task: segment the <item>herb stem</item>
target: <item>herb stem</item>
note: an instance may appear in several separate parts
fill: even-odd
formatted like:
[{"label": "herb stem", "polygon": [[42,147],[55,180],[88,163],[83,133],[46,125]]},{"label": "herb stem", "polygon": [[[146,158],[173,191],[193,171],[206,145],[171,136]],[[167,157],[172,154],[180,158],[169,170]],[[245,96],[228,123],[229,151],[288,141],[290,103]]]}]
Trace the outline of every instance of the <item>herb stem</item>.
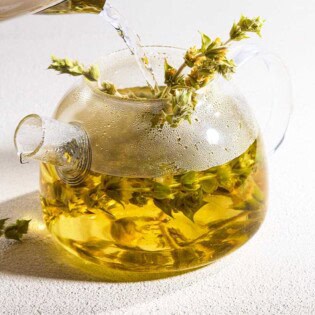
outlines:
[{"label": "herb stem", "polygon": [[232,217],[217,223],[212,223],[207,225],[210,230],[205,233],[201,235],[197,238],[192,241],[185,242],[182,246],[188,246],[200,240],[207,238],[210,235],[208,234],[213,234],[213,231],[217,229],[220,229],[227,225],[231,223],[233,223],[244,216],[248,215],[248,213],[246,213],[245,211]]},{"label": "herb stem", "polygon": [[228,45],[232,40],[230,37],[228,40],[223,43],[224,46]]},{"label": "herb stem", "polygon": [[[131,188],[118,189],[116,190],[124,191],[141,192],[150,192],[153,190],[150,188],[135,187],[131,187]],[[177,188],[181,186],[181,183],[175,183],[168,186],[170,188]]]},{"label": "herb stem", "polygon": [[164,223],[162,223],[159,225],[162,232],[164,236],[168,241],[170,246],[174,248],[174,249],[178,249],[179,247],[178,245],[169,233],[169,231],[167,227],[165,227]]},{"label": "herb stem", "polygon": [[[178,69],[174,76],[173,80],[176,81],[176,80],[186,66],[186,62],[184,62]],[[161,99],[162,98],[167,94],[169,93],[172,87],[170,86],[166,86],[163,91],[161,95]]]},{"label": "herb stem", "polygon": [[179,183],[175,183],[177,184],[172,184],[168,186],[171,188],[176,188],[181,186],[181,184]]},{"label": "herb stem", "polygon": [[186,66],[186,62],[184,62],[178,69],[174,77],[174,80],[177,79],[180,74]]},{"label": "herb stem", "polygon": [[199,178],[198,179],[199,182],[204,180],[211,179],[215,178],[216,176],[216,174],[213,174],[209,175],[203,176]]},{"label": "herb stem", "polygon": [[133,188],[134,187],[127,189],[128,188],[120,189],[116,189],[119,191],[125,191],[140,192],[151,192],[152,189],[150,188],[144,188],[138,187],[140,188]]}]

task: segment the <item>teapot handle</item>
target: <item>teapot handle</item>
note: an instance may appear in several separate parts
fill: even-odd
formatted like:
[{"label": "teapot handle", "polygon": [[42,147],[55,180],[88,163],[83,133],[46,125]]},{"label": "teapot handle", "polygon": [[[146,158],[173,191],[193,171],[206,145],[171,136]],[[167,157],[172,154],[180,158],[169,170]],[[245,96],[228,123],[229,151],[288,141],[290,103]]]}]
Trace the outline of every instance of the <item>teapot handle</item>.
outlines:
[{"label": "teapot handle", "polygon": [[270,90],[270,100],[269,105],[270,109],[267,121],[265,126],[260,126],[267,151],[267,153],[272,153],[276,151],[282,143],[284,139],[288,125],[292,110],[292,94],[291,81],[286,67],[278,56],[268,51],[258,44],[247,44],[234,47],[232,53],[232,57],[239,68],[246,63],[254,59],[259,58],[262,60],[269,74]]}]

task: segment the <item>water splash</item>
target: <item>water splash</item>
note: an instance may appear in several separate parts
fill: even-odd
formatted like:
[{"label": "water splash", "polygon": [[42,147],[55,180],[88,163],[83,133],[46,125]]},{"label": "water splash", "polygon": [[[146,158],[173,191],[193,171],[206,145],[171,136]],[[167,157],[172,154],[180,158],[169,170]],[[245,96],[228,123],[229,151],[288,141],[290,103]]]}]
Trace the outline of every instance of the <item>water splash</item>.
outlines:
[{"label": "water splash", "polygon": [[130,51],[135,57],[137,63],[149,87],[154,90],[158,90],[158,84],[156,80],[151,66],[143,48],[141,44],[139,36],[130,28],[125,18],[123,18],[117,10],[110,5],[107,1],[102,12],[100,14],[101,18],[102,17],[114,27],[121,38],[123,39]]}]

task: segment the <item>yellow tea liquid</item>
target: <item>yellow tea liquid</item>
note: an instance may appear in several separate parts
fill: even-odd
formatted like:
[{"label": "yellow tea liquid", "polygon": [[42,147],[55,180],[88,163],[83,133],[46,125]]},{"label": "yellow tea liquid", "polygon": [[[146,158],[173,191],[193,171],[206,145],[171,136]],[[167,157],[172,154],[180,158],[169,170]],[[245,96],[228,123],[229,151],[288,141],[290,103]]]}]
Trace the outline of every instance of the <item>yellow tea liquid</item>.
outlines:
[{"label": "yellow tea liquid", "polygon": [[80,185],[73,187],[61,182],[53,166],[41,164],[41,197],[45,221],[49,230],[64,248],[80,257],[105,267],[138,273],[173,273],[199,267],[208,264],[240,247],[257,231],[265,216],[266,196],[266,172],[260,140],[258,138],[243,154],[227,163],[201,172],[188,171],[178,175],[169,175],[159,178],[125,178],[90,172],[86,179]]}]

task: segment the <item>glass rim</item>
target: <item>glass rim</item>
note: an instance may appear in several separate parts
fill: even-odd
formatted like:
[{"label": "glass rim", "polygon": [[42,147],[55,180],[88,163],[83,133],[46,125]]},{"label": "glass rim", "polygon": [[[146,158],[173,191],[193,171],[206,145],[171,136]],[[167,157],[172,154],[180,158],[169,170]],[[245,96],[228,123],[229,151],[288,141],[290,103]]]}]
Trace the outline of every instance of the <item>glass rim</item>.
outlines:
[{"label": "glass rim", "polygon": [[[103,93],[96,88],[96,83],[92,82],[85,78],[83,80],[88,87],[91,88],[92,92],[98,97],[101,97],[110,100],[118,100],[125,104],[139,104],[143,105],[143,103],[148,103],[157,105],[161,104],[160,105],[164,104],[167,99],[168,98],[163,98],[157,99],[159,98],[147,99],[141,99],[123,98],[119,96],[107,94],[108,93]],[[155,44],[157,45],[143,45],[142,47],[145,49],[159,49],[157,48],[175,50],[182,52],[185,52],[185,49],[180,47],[171,46],[165,45],[161,45]],[[106,59],[108,57],[117,55],[117,54],[129,51],[129,48],[121,48],[123,49],[116,50],[108,54],[107,54],[98,60]]]}]

